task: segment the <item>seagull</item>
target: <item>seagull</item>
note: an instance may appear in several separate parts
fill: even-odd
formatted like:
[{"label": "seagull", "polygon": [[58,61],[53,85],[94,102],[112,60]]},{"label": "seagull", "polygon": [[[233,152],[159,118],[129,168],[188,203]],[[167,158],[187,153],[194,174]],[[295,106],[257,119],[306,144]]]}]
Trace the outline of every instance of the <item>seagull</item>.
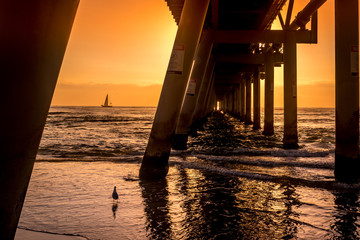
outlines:
[{"label": "seagull", "polygon": [[116,190],[116,186],[114,186],[114,189],[112,195],[113,200],[116,200],[117,202],[118,198],[118,194]]}]

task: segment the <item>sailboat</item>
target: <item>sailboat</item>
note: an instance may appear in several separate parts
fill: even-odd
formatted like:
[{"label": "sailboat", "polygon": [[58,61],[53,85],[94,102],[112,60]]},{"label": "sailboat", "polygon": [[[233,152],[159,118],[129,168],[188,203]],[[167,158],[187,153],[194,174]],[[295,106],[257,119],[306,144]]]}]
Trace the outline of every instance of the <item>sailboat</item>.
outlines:
[{"label": "sailboat", "polygon": [[107,94],[103,105],[100,106],[103,107],[112,107],[111,103],[109,104],[108,98],[108,94]]}]

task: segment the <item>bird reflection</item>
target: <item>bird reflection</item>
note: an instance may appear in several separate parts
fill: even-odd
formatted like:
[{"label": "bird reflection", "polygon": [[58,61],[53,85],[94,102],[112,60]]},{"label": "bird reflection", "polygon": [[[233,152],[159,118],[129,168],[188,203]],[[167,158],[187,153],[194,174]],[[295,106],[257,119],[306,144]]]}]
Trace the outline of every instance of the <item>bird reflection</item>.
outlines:
[{"label": "bird reflection", "polygon": [[112,195],[113,201],[112,209],[114,220],[116,217],[116,212],[118,209],[118,198],[119,198],[118,194],[116,190],[116,186],[115,185],[113,191]]},{"label": "bird reflection", "polygon": [[116,217],[116,213],[118,209],[118,202],[113,202],[112,209],[114,220]]}]

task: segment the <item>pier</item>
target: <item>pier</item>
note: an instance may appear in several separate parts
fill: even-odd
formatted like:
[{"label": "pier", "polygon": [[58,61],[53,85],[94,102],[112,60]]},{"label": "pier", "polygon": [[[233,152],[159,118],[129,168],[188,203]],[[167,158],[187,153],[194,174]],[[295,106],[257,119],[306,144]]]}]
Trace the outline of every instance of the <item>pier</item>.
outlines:
[{"label": "pier", "polygon": [[[298,149],[297,106],[297,44],[317,44],[317,11],[327,0],[311,0],[301,12],[293,13],[294,0],[268,0],[236,1],[208,0],[166,0],[178,28],[151,132],[139,173],[141,179],[160,179],[166,177],[169,166],[168,161],[172,149],[186,149],[189,135],[196,136],[196,132],[213,111],[220,110],[233,115],[256,130],[262,129],[259,134],[274,135],[274,67],[284,64],[284,119],[283,148],[288,149]],[[0,67],[2,78],[2,117],[0,121],[2,155],[0,172],[0,239],[13,239],[15,234],[41,137],[76,12],[80,0],[54,0],[16,1],[0,0],[1,62]],[[335,177],[342,181],[352,181],[360,178],[359,139],[359,119],[358,0],[335,0],[336,113]],[[265,95],[264,122],[260,118],[260,93]],[[281,23],[282,30],[271,30],[271,25],[277,17]],[[265,81],[265,88],[261,89],[260,81]],[[286,15],[281,14],[287,2]]]},{"label": "pier", "polygon": [[[297,44],[317,44],[318,22],[317,11],[327,0],[312,0],[298,13],[293,12],[294,0],[288,0],[285,11],[281,11],[285,6],[285,0],[227,2],[219,0],[201,1],[167,0],[167,4],[178,26],[177,33],[150,137],[140,171],[140,177],[146,179],[154,179],[166,177],[169,157],[172,148],[180,150],[186,149],[189,134],[194,134],[212,111],[219,110],[237,117],[247,125],[253,125],[254,130],[260,129],[263,124],[262,134],[269,136],[274,135],[274,68],[283,64],[284,115],[283,149],[298,149],[297,104]],[[360,177],[359,148],[359,117],[358,34],[358,1],[354,0],[341,1],[337,0],[335,4],[336,78],[336,142],[335,175],[337,179],[356,179]],[[264,122],[260,123],[260,97],[262,90],[265,96],[264,111]],[[280,21],[282,30],[271,30],[271,26],[276,17]],[[263,77],[265,89],[260,89],[260,82]],[[193,12],[195,8],[197,12],[195,17]],[[190,72],[193,61],[194,66]]]}]

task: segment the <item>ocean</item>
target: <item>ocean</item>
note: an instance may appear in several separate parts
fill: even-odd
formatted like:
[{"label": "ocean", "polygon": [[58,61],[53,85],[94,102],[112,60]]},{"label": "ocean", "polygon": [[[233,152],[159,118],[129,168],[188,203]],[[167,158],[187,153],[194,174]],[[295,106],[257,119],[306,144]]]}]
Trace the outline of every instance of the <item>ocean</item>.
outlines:
[{"label": "ocean", "polygon": [[[170,168],[168,176],[164,180],[145,182],[139,180],[138,173],[150,132],[156,108],[146,107],[51,107],[45,128],[19,223],[19,228],[50,233],[79,236],[93,240],[142,239],[360,239],[359,202],[360,184],[348,184],[336,182],[334,178],[335,118],[335,109],[315,108],[298,108],[299,150],[286,150],[282,148],[283,109],[275,109],[275,136],[262,136],[261,130],[253,131],[251,125],[247,126],[231,116],[217,113],[209,117],[203,129],[198,131],[198,136],[189,138],[188,151],[172,151],[170,158]],[[119,202],[114,202],[111,195],[115,185],[119,194]]]}]

